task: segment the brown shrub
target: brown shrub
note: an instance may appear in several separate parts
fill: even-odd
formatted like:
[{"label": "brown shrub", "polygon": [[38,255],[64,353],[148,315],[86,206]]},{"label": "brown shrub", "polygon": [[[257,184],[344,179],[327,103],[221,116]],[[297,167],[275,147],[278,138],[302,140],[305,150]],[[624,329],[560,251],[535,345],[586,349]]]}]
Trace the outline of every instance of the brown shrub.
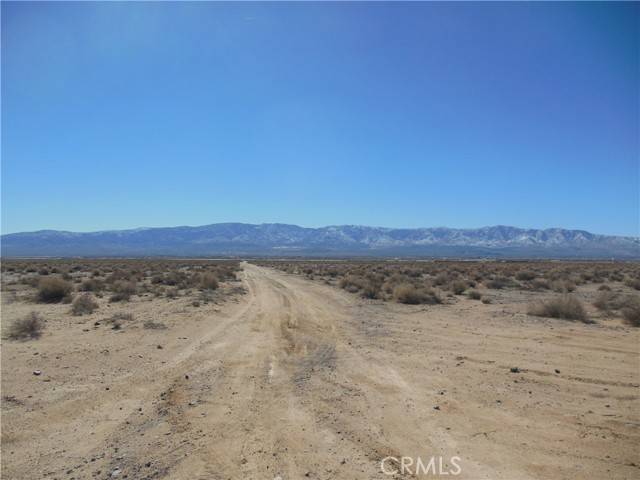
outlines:
[{"label": "brown shrub", "polygon": [[536,274],[530,271],[521,271],[517,272],[515,277],[517,280],[524,281],[529,281],[533,280],[536,276]]},{"label": "brown shrub", "polygon": [[419,289],[410,284],[406,283],[395,287],[393,291],[393,297],[398,303],[411,304],[438,304],[442,302],[439,296],[431,289]]},{"label": "brown shrub", "polygon": [[201,275],[200,280],[200,288],[203,290],[214,290],[219,287],[219,283],[218,279],[215,274],[207,273]]},{"label": "brown shrub", "polygon": [[15,320],[11,325],[9,330],[8,337],[11,339],[34,339],[39,338],[44,328],[44,322],[36,312],[32,312],[24,318]]},{"label": "brown shrub", "polygon": [[616,300],[616,295],[610,291],[605,290],[600,292],[593,303],[596,308],[604,312],[608,312],[612,309],[615,308],[614,303],[615,298]]},{"label": "brown shrub", "polygon": [[110,318],[106,320],[112,324],[112,329],[116,330],[120,330],[122,328],[123,322],[129,322],[133,321],[134,317],[132,313],[116,313]]},{"label": "brown shrub", "polygon": [[464,281],[458,280],[455,281],[450,284],[450,289],[455,295],[459,295],[463,294],[467,287],[467,285]]},{"label": "brown shrub", "polygon": [[136,293],[137,289],[135,282],[129,281],[123,281],[119,280],[114,283],[113,288],[114,292],[110,298],[110,302],[129,301],[130,297]]},{"label": "brown shrub", "polygon": [[534,303],[529,306],[528,313],[530,315],[563,319],[570,320],[577,320],[587,323],[588,319],[586,312],[581,302],[571,295],[564,295],[546,301],[542,301]]},{"label": "brown shrub", "polygon": [[492,279],[486,282],[486,286],[491,289],[502,289],[509,286],[513,285],[513,281],[507,277],[503,277],[499,276]]},{"label": "brown shrub", "polygon": [[640,327],[640,297],[634,296],[627,299],[624,306],[621,311],[622,316],[625,322],[630,325],[636,327]]},{"label": "brown shrub", "polygon": [[144,322],[143,327],[143,328],[148,329],[156,329],[154,330],[163,329],[167,329],[167,326],[163,323],[159,322],[155,322],[151,320],[149,320]]},{"label": "brown shrub", "polygon": [[105,287],[102,281],[95,279],[88,279],[83,281],[79,289],[80,291],[93,292],[98,292],[100,291]]},{"label": "brown shrub", "polygon": [[74,288],[69,282],[57,277],[48,277],[40,280],[38,284],[38,299],[40,302],[51,303],[56,303],[61,301],[68,297]]},{"label": "brown shrub", "polygon": [[91,314],[98,308],[98,304],[93,298],[90,294],[86,293],[79,296],[73,301],[72,306],[72,314],[78,316],[78,315]]},{"label": "brown shrub", "polygon": [[636,290],[640,290],[640,279],[636,278],[628,278],[624,281],[625,285]]},{"label": "brown shrub", "polygon": [[561,293],[565,293],[572,292],[576,289],[576,285],[570,281],[566,280],[559,280],[551,282],[551,289],[556,292]]},{"label": "brown shrub", "polygon": [[476,290],[470,290],[467,295],[468,295],[469,298],[476,300],[480,300],[482,297],[481,293]]}]

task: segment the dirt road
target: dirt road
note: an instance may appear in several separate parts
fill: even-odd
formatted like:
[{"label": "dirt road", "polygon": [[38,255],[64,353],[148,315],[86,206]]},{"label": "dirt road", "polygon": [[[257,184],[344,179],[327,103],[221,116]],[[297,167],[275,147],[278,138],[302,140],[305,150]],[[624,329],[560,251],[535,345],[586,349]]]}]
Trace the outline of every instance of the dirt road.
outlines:
[{"label": "dirt road", "polygon": [[[361,300],[335,288],[248,264],[242,275],[248,292],[239,303],[226,305],[213,319],[188,321],[161,332],[106,333],[82,352],[79,346],[92,344],[92,336],[74,344],[54,334],[36,347],[5,344],[3,354],[3,395],[15,397],[3,410],[3,478],[61,478],[284,479],[377,479],[402,477],[383,473],[380,464],[385,457],[420,459],[427,465],[432,456],[443,472],[457,472],[452,457],[459,457],[460,479],[591,478],[638,478],[640,441],[638,333],[627,328],[577,324],[526,317],[522,306],[484,305],[466,299],[455,305],[412,307]],[[61,355],[65,360],[47,383],[31,374],[35,362],[31,348],[50,358]],[[388,472],[399,468],[393,459],[384,464]],[[70,377],[68,366],[73,363],[80,372]]]}]

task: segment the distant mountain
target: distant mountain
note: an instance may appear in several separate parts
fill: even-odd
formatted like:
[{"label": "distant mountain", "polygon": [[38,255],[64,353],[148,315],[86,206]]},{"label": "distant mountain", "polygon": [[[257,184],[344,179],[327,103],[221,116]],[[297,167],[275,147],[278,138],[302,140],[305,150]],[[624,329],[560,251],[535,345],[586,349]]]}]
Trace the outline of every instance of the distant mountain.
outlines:
[{"label": "distant mountain", "polygon": [[1,252],[3,257],[22,256],[291,256],[399,256],[538,258],[640,258],[640,238],[599,235],[584,231],[555,228],[542,230],[497,226],[474,229],[431,228],[401,229],[361,226],[331,226],[319,228],[307,228],[283,224],[260,224],[223,223],[196,227],[149,228],[85,233],[46,230],[33,232],[1,235]]}]

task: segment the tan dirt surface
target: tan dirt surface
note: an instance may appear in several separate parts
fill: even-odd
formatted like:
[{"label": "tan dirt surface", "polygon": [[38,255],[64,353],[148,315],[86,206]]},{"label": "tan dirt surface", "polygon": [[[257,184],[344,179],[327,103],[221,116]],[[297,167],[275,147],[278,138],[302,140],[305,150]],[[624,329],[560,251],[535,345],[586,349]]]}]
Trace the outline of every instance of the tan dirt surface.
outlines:
[{"label": "tan dirt surface", "polygon": [[[106,316],[105,306],[88,319],[68,315],[69,305],[49,307],[47,330],[40,340],[26,342],[2,341],[2,479],[72,478],[185,479],[388,479],[379,466],[385,456],[421,458],[425,464],[433,457],[444,457],[443,469],[451,469],[450,457],[459,456],[461,472],[456,478],[473,479],[640,478],[639,332],[623,325],[591,325],[526,316],[526,303],[483,304],[465,298],[453,305],[409,306],[362,300],[336,288],[245,263],[242,275],[247,294],[220,306],[192,308],[185,303],[154,300],[110,309],[134,311],[136,318],[154,317],[169,328],[149,330],[138,325],[115,331],[93,322]],[[17,302],[3,305],[3,320],[20,317],[34,308]]]}]

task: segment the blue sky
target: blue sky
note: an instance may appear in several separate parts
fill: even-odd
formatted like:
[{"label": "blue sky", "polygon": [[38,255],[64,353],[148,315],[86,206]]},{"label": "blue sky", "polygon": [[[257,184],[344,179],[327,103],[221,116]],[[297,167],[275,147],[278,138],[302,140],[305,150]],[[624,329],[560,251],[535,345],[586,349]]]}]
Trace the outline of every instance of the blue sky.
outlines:
[{"label": "blue sky", "polygon": [[230,221],[295,223],[300,225],[361,224],[401,227],[435,226],[472,227],[500,224],[541,228],[557,226],[614,234],[639,235],[640,11],[639,3],[323,3],[2,3],[2,233],[50,228],[82,231],[149,226],[195,225]]}]

